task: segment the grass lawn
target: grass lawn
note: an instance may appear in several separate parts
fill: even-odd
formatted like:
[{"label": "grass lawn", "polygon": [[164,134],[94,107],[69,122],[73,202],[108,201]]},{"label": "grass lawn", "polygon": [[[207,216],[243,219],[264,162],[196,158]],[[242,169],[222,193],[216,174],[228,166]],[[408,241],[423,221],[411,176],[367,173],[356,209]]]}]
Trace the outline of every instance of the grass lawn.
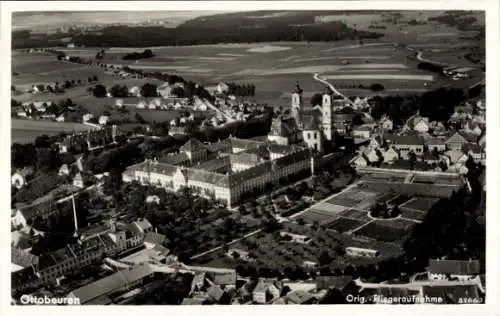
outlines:
[{"label": "grass lawn", "polygon": [[95,127],[79,123],[74,123],[58,122],[37,120],[11,119],[11,142],[26,143],[32,142],[37,137],[43,134],[54,135],[64,132],[80,131],[93,130]]}]

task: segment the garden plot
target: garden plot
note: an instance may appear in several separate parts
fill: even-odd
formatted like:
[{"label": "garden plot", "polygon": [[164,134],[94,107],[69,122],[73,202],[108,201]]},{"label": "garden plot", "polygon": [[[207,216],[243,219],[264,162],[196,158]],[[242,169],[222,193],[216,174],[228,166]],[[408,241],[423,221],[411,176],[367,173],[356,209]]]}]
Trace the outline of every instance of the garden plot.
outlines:
[{"label": "garden plot", "polygon": [[331,220],[337,218],[337,216],[336,215],[329,212],[314,209],[310,209],[300,214],[294,219],[301,219],[303,220],[307,223],[315,223],[313,222],[323,223]]},{"label": "garden plot", "polygon": [[369,216],[368,216],[366,211],[362,211],[354,209],[349,209],[340,213],[339,216],[350,219],[356,220],[362,222],[368,222],[372,220]]},{"label": "garden plot", "polygon": [[364,236],[370,238],[382,241],[387,241],[387,242],[400,240],[405,237],[409,233],[406,230],[389,226],[379,225],[381,224],[377,223],[381,221],[374,221],[364,226],[355,232],[356,235]]},{"label": "garden plot", "polygon": [[394,219],[383,220],[383,219],[376,220],[377,225],[393,228],[397,229],[408,230],[413,226],[416,225],[414,221],[407,220],[403,218],[396,218]]},{"label": "garden plot", "polygon": [[422,212],[426,212],[440,199],[436,198],[418,197],[417,197],[399,206],[401,208],[418,211]]},{"label": "garden plot", "polygon": [[367,222],[352,219],[348,218],[341,217],[331,222],[326,226],[327,228],[338,232],[341,233],[347,232],[355,229],[365,224]]}]

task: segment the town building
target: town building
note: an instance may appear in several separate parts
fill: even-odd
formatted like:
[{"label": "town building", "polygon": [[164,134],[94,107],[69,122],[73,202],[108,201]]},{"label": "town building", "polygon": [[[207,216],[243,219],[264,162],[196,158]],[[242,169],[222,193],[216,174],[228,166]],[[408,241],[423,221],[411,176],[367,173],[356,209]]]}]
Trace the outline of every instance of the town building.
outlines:
[{"label": "town building", "polygon": [[412,152],[419,156],[423,155],[425,142],[423,138],[415,135],[401,135],[387,134],[383,136],[389,146],[393,148],[400,153],[400,156],[404,159],[409,159],[409,153]]},{"label": "town building", "polygon": [[426,133],[429,131],[430,127],[430,123],[428,118],[427,117],[423,117],[421,116],[417,113],[418,114],[414,116],[409,119],[408,120],[403,128],[403,131],[415,131],[421,133]]},{"label": "town building", "polygon": [[269,141],[274,142],[280,145],[290,145],[295,144],[301,141],[302,137],[301,132],[298,127],[295,121],[290,117],[283,117],[281,116],[273,120],[268,138]]},{"label": "town building", "polygon": [[373,258],[378,257],[379,253],[377,250],[365,248],[353,247],[346,247],[345,249],[346,255],[356,257],[366,257]]},{"label": "town building", "polygon": [[429,280],[445,280],[448,278],[455,278],[461,281],[469,280],[479,275],[480,271],[480,265],[478,260],[440,260],[442,259],[434,260],[429,260],[429,265],[427,269],[428,273]]},{"label": "town building", "polygon": [[11,179],[11,183],[15,188],[19,189],[27,184],[29,180],[33,177],[34,172],[33,168],[29,167],[26,167],[22,169],[17,171],[12,175]]},{"label": "town building", "polygon": [[230,138],[222,142],[205,145],[193,138],[180,148],[180,153],[163,157],[157,160],[149,160],[129,167],[124,173],[124,181],[136,180],[144,184],[148,183],[162,187],[168,190],[177,191],[183,187],[190,187],[196,192],[211,198],[223,201],[229,206],[237,204],[245,194],[249,194],[258,190],[262,190],[269,185],[293,176],[310,174],[311,168],[310,160],[311,154],[307,148],[295,146],[284,146],[267,142],[252,141]]},{"label": "town building", "polygon": [[253,302],[260,304],[265,304],[270,301],[279,298],[283,289],[283,284],[276,280],[259,279],[259,280],[252,293],[252,298]]}]

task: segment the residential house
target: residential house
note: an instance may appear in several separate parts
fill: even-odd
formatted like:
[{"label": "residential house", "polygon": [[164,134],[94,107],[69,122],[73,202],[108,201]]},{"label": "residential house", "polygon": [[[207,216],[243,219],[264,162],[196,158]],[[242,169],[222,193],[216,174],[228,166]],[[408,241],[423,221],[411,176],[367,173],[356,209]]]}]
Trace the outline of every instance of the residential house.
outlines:
[{"label": "residential house", "polygon": [[131,230],[138,234],[143,235],[147,234],[149,232],[153,232],[153,228],[150,222],[146,219],[141,219],[134,221],[131,225]]},{"label": "residential house", "polygon": [[465,125],[464,124],[463,130],[465,133],[472,134],[478,136],[479,136],[482,134],[483,130],[480,125],[480,124],[471,120],[468,120]]},{"label": "residential house", "polygon": [[435,137],[430,137],[425,139],[425,144],[430,152],[434,151],[435,150],[438,152],[442,152],[446,151],[446,145],[445,141],[439,138]]},{"label": "residential house", "polygon": [[191,288],[190,295],[196,294],[201,292],[205,290],[208,285],[208,283],[206,279],[206,272],[201,272],[195,274],[191,283]]},{"label": "residential house", "polygon": [[444,280],[448,278],[455,278],[461,281],[469,280],[472,279],[480,274],[480,264],[478,260],[451,260],[431,259],[429,261],[429,265],[427,269],[428,273],[429,280]]},{"label": "residential house", "polygon": [[110,117],[105,115],[101,115],[99,118],[98,123],[101,125],[106,125],[110,119]]},{"label": "residential house", "polygon": [[224,272],[207,272],[207,276],[208,278],[213,284],[218,286],[225,290],[235,289],[236,285],[237,275],[235,270],[231,270],[227,269],[230,271]]},{"label": "residential house", "polygon": [[393,129],[393,122],[389,117],[385,116],[381,118],[380,123],[381,128],[385,131],[392,131]]},{"label": "residential house", "polygon": [[73,179],[73,185],[80,188],[84,188],[85,185],[83,176],[82,175],[80,172],[78,172]]},{"label": "residential house", "polygon": [[220,94],[227,93],[229,91],[229,87],[226,83],[222,82],[220,82],[217,86],[217,92]]},{"label": "residential house", "polygon": [[476,144],[469,143],[465,143],[462,147],[462,152],[472,157],[473,158],[475,163],[479,163],[481,161],[486,159],[486,154],[480,146]]},{"label": "residential house", "polygon": [[456,151],[460,151],[465,143],[471,142],[475,143],[477,141],[477,137],[475,137],[469,134],[467,134],[463,132],[456,132],[453,134],[445,140],[445,143],[448,149]]},{"label": "residential house", "polygon": [[70,174],[70,169],[67,164],[63,164],[59,169],[58,174],[60,176],[69,176]]},{"label": "residential house", "polygon": [[359,257],[365,257],[374,258],[378,256],[380,254],[377,250],[365,248],[351,247],[346,247],[345,249],[346,255],[350,256]]},{"label": "residential house", "polygon": [[312,304],[316,302],[318,300],[313,295],[306,291],[302,290],[298,290],[289,293],[285,296],[275,302],[274,304],[292,304],[297,305]]},{"label": "residential house", "polygon": [[65,113],[64,113],[60,115],[55,118],[56,121],[59,122],[65,122],[66,118]]},{"label": "residential house", "polygon": [[277,280],[273,280],[259,279],[259,280],[252,293],[252,300],[256,303],[261,304],[265,304],[270,301],[279,298],[283,289],[283,284]]},{"label": "residential house", "polygon": [[33,177],[34,173],[34,169],[30,167],[25,167],[22,169],[17,171],[12,175],[11,180],[12,186],[17,187],[15,188],[19,189],[28,183],[29,180]]},{"label": "residential house", "polygon": [[354,167],[365,167],[369,165],[369,162],[365,155],[361,154],[360,154],[356,156],[349,161],[349,164]]},{"label": "residential house", "polygon": [[163,83],[163,84],[157,87],[157,94],[164,98],[168,98],[171,97],[172,87],[170,87],[168,83]]},{"label": "residential house", "polygon": [[137,86],[132,86],[134,87],[130,87],[128,92],[130,96],[135,97],[141,97],[141,92],[140,94],[141,89]]},{"label": "residential house", "polygon": [[410,131],[415,131],[420,133],[424,133],[428,132],[430,127],[429,124],[429,120],[427,117],[423,117],[417,114],[409,119],[406,124],[403,130]]},{"label": "residential house", "polygon": [[149,204],[152,203],[159,204],[160,202],[160,198],[156,195],[149,195],[148,197],[147,195],[145,202]]},{"label": "residential house", "polygon": [[90,113],[87,113],[82,116],[82,120],[84,123],[90,121],[93,117],[94,119],[94,115]]},{"label": "residential house", "polygon": [[409,153],[412,152],[419,156],[423,155],[424,147],[424,138],[414,135],[395,135],[391,134],[389,135],[385,135],[385,139],[389,145],[398,151],[403,159],[409,159]]},{"label": "residential house", "polygon": [[399,154],[394,148],[390,147],[391,148],[379,150],[382,156],[384,164],[385,163],[391,164],[392,163],[399,158]]},{"label": "residential house", "polygon": [[352,128],[351,134],[355,141],[365,141],[369,139],[372,135],[373,128],[370,126],[366,125],[362,125]]}]

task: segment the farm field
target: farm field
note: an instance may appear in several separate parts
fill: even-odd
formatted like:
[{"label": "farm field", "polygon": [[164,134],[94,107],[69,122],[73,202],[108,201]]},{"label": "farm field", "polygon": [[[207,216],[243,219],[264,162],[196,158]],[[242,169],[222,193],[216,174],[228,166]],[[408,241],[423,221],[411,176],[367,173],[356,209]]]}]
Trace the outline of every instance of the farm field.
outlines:
[{"label": "farm field", "polygon": [[97,128],[88,125],[76,123],[55,122],[49,121],[40,121],[17,119],[11,119],[11,143],[23,143],[32,142],[37,137],[43,134],[52,135],[58,134],[62,132],[83,131],[92,130]]},{"label": "farm field", "polygon": [[[135,61],[121,59],[126,53],[142,51],[146,48],[107,48],[102,62],[115,65],[127,65],[133,68],[177,74],[206,86],[211,86],[221,81],[230,81],[240,83],[252,83],[256,85],[256,101],[273,105],[288,105],[289,101],[287,96],[294,85],[299,82],[304,91],[306,105],[313,93],[323,91],[323,86],[312,78],[312,74],[317,72],[328,78],[333,85],[369,85],[373,83],[382,83],[386,90],[375,94],[380,95],[419,93],[450,83],[450,79],[435,77],[433,73],[417,69],[417,60],[408,58],[412,53],[405,49],[404,45],[426,48],[441,49],[449,56],[462,56],[468,52],[458,40],[461,33],[454,29],[441,27],[438,32],[430,25],[404,26],[412,32],[408,34],[392,34],[378,42],[368,41],[362,45],[354,41],[304,43],[294,42],[208,45],[173,47],[151,47],[155,56],[151,59]],[[28,71],[37,62],[29,59],[36,57],[13,54],[13,70],[21,74],[13,80],[13,84],[28,84],[34,81],[47,82],[65,79],[63,70],[54,69],[57,62],[53,56],[40,56],[40,73]],[[111,84],[101,68],[84,69],[79,65],[60,65],[68,71],[66,76],[75,76],[79,74],[83,77],[96,74],[106,84]],[[443,52],[431,53],[426,52],[424,57],[432,59],[434,55],[450,60],[458,67],[477,67],[463,58],[454,60],[450,57],[442,57]],[[92,56],[100,49],[94,48],[64,49],[69,54],[85,57]],[[375,95],[370,90],[354,88],[338,88],[347,95]],[[419,36],[429,30],[440,35],[430,37]],[[359,18],[352,15],[340,16],[347,21],[353,21]],[[398,28],[391,26],[385,32]],[[326,19],[335,19],[339,18],[330,16]],[[443,43],[443,38],[447,38],[447,43]],[[458,36],[450,36],[454,32]],[[357,28],[363,28],[361,23]]]}]

